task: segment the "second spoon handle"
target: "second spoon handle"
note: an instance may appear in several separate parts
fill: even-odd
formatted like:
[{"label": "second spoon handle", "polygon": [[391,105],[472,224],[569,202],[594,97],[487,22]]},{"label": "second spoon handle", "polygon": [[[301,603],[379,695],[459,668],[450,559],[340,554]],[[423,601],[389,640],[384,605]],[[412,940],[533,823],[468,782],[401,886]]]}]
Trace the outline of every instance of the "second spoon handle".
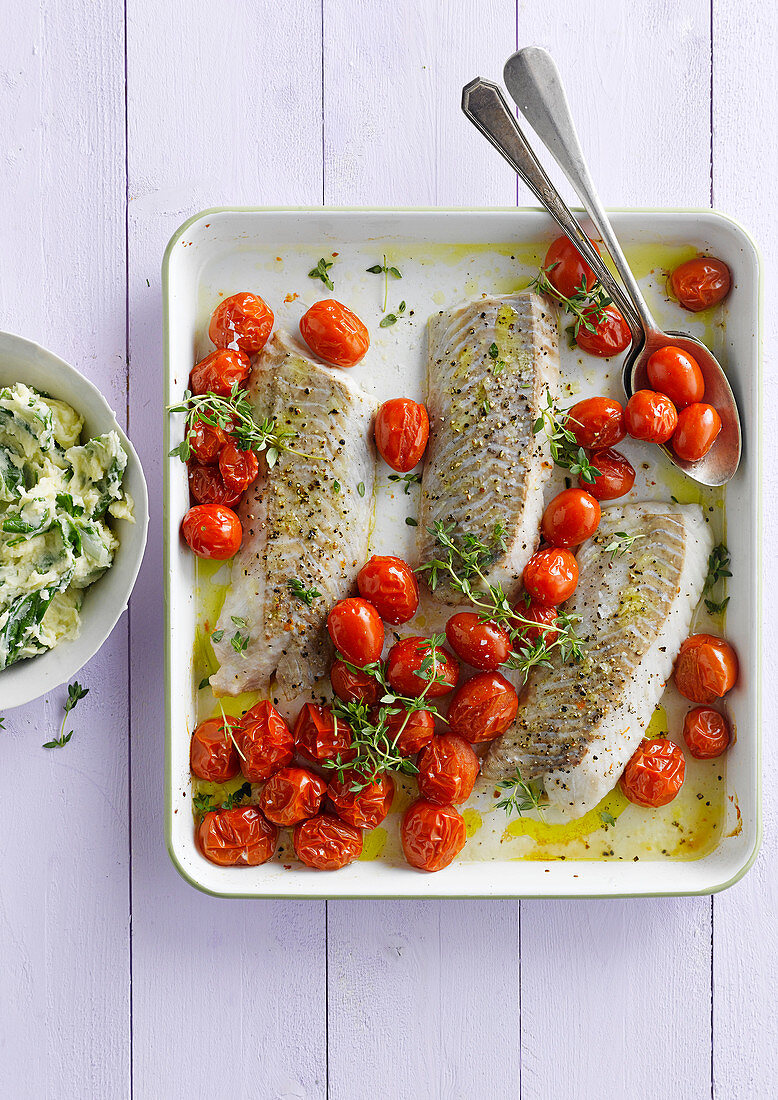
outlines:
[{"label": "second spoon handle", "polygon": [[592,269],[598,280],[626,319],[632,333],[634,346],[642,345],[644,338],[643,327],[622,288],[616,281],[556,190],[527,142],[497,85],[477,77],[463,88],[462,111],[504,157],[555,220],[564,233],[572,242]]}]

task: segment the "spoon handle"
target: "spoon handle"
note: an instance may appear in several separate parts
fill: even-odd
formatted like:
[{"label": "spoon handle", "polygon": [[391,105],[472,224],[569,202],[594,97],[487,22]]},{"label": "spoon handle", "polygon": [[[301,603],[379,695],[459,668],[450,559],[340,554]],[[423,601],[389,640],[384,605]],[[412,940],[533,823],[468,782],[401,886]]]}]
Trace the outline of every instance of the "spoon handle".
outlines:
[{"label": "spoon handle", "polygon": [[650,312],[599,199],[582,151],[559,72],[551,55],[542,47],[530,46],[520,50],[509,58],[504,68],[506,86],[527,121],[562,169],[599,233],[629,294],[646,334],[657,332],[657,326]]},{"label": "spoon handle", "polygon": [[497,85],[477,77],[463,88],[462,109],[465,114],[511,165],[582,255],[606,291],[627,320],[636,346],[641,345],[644,339],[643,329],[623,290],[613,277],[596,250],[551,182],[526,140]]}]

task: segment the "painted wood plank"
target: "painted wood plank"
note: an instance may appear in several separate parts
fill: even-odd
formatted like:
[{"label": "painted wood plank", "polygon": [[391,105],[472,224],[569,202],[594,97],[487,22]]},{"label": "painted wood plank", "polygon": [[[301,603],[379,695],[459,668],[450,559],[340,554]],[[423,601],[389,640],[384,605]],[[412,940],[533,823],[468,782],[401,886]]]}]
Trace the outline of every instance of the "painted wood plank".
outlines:
[{"label": "painted wood plank", "polygon": [[[778,378],[771,368],[770,350],[778,337],[778,328],[769,295],[777,277],[778,230],[772,205],[765,202],[765,179],[778,162],[778,137],[773,126],[766,125],[763,104],[771,102],[778,90],[774,59],[778,45],[778,12],[773,5],[739,5],[713,0],[713,205],[741,220],[761,248],[768,296],[764,316],[765,375],[764,380],[763,532],[772,532],[778,522],[774,472],[778,466],[778,443],[770,427],[769,412],[778,397]],[[778,1053],[774,1039],[774,1000],[778,977],[778,934],[773,916],[778,908],[776,876],[778,811],[775,794],[778,783],[778,769],[770,738],[778,715],[778,688],[767,663],[763,670],[762,706],[764,842],[755,866],[739,884],[714,899],[713,981],[714,985],[713,1028],[714,1097],[726,1100],[774,1095],[778,1087]],[[763,538],[763,585],[767,601],[778,566],[774,540]],[[776,618],[765,605],[763,617],[763,650],[769,662],[778,642]],[[759,73],[757,80],[748,78],[747,73]]]},{"label": "painted wood plank", "polygon": [[[1,735],[4,773],[19,795],[12,808],[6,783],[0,898],[0,1020],[0,1091],[4,1096],[125,1096],[129,1085],[129,942],[127,777],[127,619],[123,618],[98,656],[78,676],[91,692],[72,716],[73,739],[63,749],[45,750],[40,746],[59,730],[65,688],[37,702],[5,714],[5,730]],[[2,110],[0,114],[0,186],[4,211],[0,224],[0,326],[47,345],[86,374],[101,388],[123,421],[125,404],[123,17],[115,4],[82,1],[66,4],[2,6],[0,17]]]},{"label": "painted wood plank", "polygon": [[[562,1095],[596,1095],[605,1089],[626,1095],[643,1095],[650,1080],[652,1094],[699,1097],[710,1094],[710,970],[711,904],[708,898],[654,901],[524,904],[521,925],[522,989],[522,1096],[529,1100]],[[562,0],[519,0],[518,44],[544,44],[555,56],[568,89],[582,143],[605,204],[616,206],[708,205],[710,172],[709,86],[710,82],[709,6],[706,0],[679,5],[662,0],[592,6],[582,26],[580,13]],[[558,1036],[570,1036],[569,1054],[560,1054]],[[678,1011],[676,994],[681,983],[683,1011]]]},{"label": "painted wood plank", "polygon": [[[329,1075],[331,1096],[337,1100],[368,1096],[488,1096],[503,1091],[507,1082],[518,1082],[518,905],[510,902],[381,902],[329,902]],[[515,176],[488,148],[459,110],[462,86],[475,75],[499,76],[504,58],[515,48],[515,6],[512,0],[490,0],[479,5],[477,21],[470,3],[421,4],[403,0],[384,8],[325,0],[324,63],[325,203],[340,205],[513,205],[516,194]],[[486,1040],[501,1057],[487,1060],[482,1056]]]},{"label": "painted wood plank", "polygon": [[[223,204],[317,204],[321,199],[321,20],[319,0],[294,0],[284,5],[199,0],[185,7],[169,5],[164,34],[160,34],[159,5],[148,0],[128,0],[130,430],[139,445],[153,501],[148,554],[132,604],[132,629],[133,1051],[134,1088],[136,1096],[192,1097],[215,1083],[223,1095],[314,1098],[324,1096],[326,1084],[325,904],[215,900],[198,893],[177,876],[165,852],[162,821],[163,729],[161,502],[162,330],[159,271],[164,246],[177,225],[201,208]],[[202,1040],[204,1030],[217,1036],[218,1068],[211,1039]]]}]

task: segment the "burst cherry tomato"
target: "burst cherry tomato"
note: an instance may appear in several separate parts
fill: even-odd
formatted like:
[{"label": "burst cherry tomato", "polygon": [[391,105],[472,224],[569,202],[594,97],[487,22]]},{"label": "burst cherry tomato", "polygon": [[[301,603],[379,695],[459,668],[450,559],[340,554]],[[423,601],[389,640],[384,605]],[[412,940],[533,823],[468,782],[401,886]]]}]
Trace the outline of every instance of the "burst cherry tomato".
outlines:
[{"label": "burst cherry tomato", "polygon": [[398,557],[374,555],[359,572],[357,579],[357,585],[361,596],[372,603],[384,621],[393,625],[404,623],[410,620],[416,612],[419,602],[419,588],[414,572],[408,564]]},{"label": "burst cherry tomato", "polygon": [[353,367],[364,357],[370,345],[369,333],[362,321],[350,310],[335,300],[327,299],[315,303],[301,318],[299,327],[302,337],[314,353],[327,362],[340,367]]},{"label": "burst cherry tomato", "polygon": [[693,312],[698,312],[719,303],[729,292],[731,285],[731,274],[729,268],[723,261],[710,257],[698,257],[682,264],[671,273],[670,284],[673,293],[682,307]]},{"label": "burst cherry tomato", "polygon": [[494,623],[482,620],[477,614],[469,612],[460,612],[448,619],[445,629],[447,640],[458,657],[474,667],[483,670],[495,670],[507,660],[511,649],[509,636],[503,629]]},{"label": "burst cherry tomato", "polygon": [[374,606],[366,600],[356,597],[352,597],[337,602],[328,615],[327,627],[334,646],[348,662],[360,666],[364,666],[379,660],[384,642],[384,630],[380,615]]},{"label": "burst cherry tomato", "polygon": [[464,819],[453,806],[441,806],[419,799],[410,806],[404,816],[401,828],[401,841],[406,861],[412,866],[420,870],[435,872],[447,867],[464,847],[467,837]]},{"label": "burst cherry tomato", "polygon": [[[434,734],[435,726],[434,716],[430,711],[420,710],[409,712],[404,709],[387,711],[384,718],[388,737],[394,744],[398,753],[403,756],[411,756],[418,752],[431,742]],[[372,721],[377,721],[378,713],[374,712]]]},{"label": "burst cherry tomato", "polygon": [[381,693],[380,683],[368,674],[363,672],[352,672],[343,661],[337,660],[333,664],[330,671],[330,678],[334,693],[342,700],[346,702],[358,701],[372,705],[376,703]]},{"label": "burst cherry tomato", "polygon": [[618,498],[626,494],[632,489],[635,479],[635,470],[629,462],[620,452],[610,449],[596,452],[592,459],[598,472],[593,483],[586,482],[579,476],[579,485],[599,501],[605,501]]},{"label": "burst cherry tomato", "polygon": [[677,412],[670,398],[661,393],[643,389],[635,392],[628,402],[625,411],[625,420],[628,432],[633,438],[659,444],[665,444],[675,430],[678,420]]},{"label": "burst cherry tomato", "polygon": [[[529,605],[524,601],[519,601],[514,608],[517,618],[511,621],[511,626],[518,631],[521,641],[529,645],[535,645],[542,637],[549,645],[557,638],[558,630],[553,629],[556,625],[559,613],[554,605],[545,605],[531,599]],[[528,620],[539,625],[535,626],[528,625],[521,620]]]},{"label": "burst cherry tomato", "polygon": [[691,755],[697,759],[711,759],[722,755],[729,745],[731,738],[730,728],[726,718],[717,711],[707,707],[696,707],[688,712],[684,719],[683,736]]},{"label": "burst cherry tomato", "polygon": [[240,547],[242,539],[242,527],[238,516],[229,508],[216,504],[204,504],[189,508],[182,521],[182,533],[187,543],[194,553],[201,557],[220,560],[225,560],[234,556]]},{"label": "burst cherry tomato", "polygon": [[412,636],[395,644],[389,652],[386,667],[386,678],[393,689],[400,694],[411,697],[417,697],[423,694],[431,698],[447,694],[456,684],[459,672],[459,665],[455,658],[445,650],[437,647],[433,655],[430,639],[419,636]]},{"label": "burst cherry tomato", "polygon": [[218,458],[219,471],[227,489],[239,493],[245,491],[255,480],[258,475],[259,469],[258,457],[253,450],[242,450],[233,442],[229,440],[223,448]]},{"label": "burst cherry tomato", "polygon": [[210,392],[223,397],[229,397],[235,384],[242,387],[246,384],[252,367],[247,356],[238,349],[221,349],[211,353],[194,366],[190,374],[190,388],[193,394],[200,395]]},{"label": "burst cherry tomato", "polygon": [[531,597],[540,603],[557,606],[567,600],[575,590],[578,578],[578,566],[575,558],[569,550],[556,547],[549,547],[536,552],[529,560],[523,571],[523,579],[524,587]]},{"label": "burst cherry tomato", "polygon": [[578,402],[569,410],[566,425],[575,437],[577,444],[587,449],[598,450],[612,447],[626,437],[623,406],[618,402],[605,397],[594,397]]},{"label": "burst cherry tomato", "polygon": [[603,310],[599,321],[591,318],[590,323],[594,324],[594,331],[590,331],[582,324],[579,328],[576,338],[577,345],[583,350],[592,355],[603,358],[609,358],[623,352],[631,342],[631,334],[628,324],[620,312],[614,306],[610,305]]},{"label": "burst cherry tomato", "polygon": [[469,798],[480,769],[479,760],[470,744],[461,737],[451,734],[435,735],[427,747],[422,750],[418,759],[418,783],[420,795],[428,801],[441,805],[464,803]]},{"label": "burst cherry tomato", "polygon": [[228,441],[228,436],[220,427],[208,424],[201,420],[196,420],[188,435],[188,442],[194,457],[198,462],[204,465],[211,465],[217,462],[222,449]]},{"label": "burst cherry tomato", "polygon": [[306,865],[318,870],[337,870],[356,860],[363,850],[362,831],[329,814],[321,814],[296,825],[293,835],[293,846],[298,858]]},{"label": "burst cherry tomato", "polygon": [[704,403],[695,403],[682,410],[679,414],[677,427],[672,438],[671,445],[677,457],[690,462],[697,461],[706,455],[713,445],[721,430],[722,424],[719,414],[711,405]]},{"label": "burst cherry tomato", "polygon": [[202,466],[196,462],[189,462],[188,467],[188,483],[191,497],[199,504],[222,505],[232,508],[239,502],[241,494],[233,489],[226,486],[219,470],[212,465]]},{"label": "burst cherry tomato", "polygon": [[[569,239],[563,235],[554,240],[547,251],[544,264],[548,279],[558,292],[566,298],[572,298],[581,291],[584,286],[587,291],[592,289],[597,281],[592,270]],[[591,241],[594,248],[599,252],[596,244]]]},{"label": "burst cherry tomato", "polygon": [[376,416],[374,426],[375,441],[379,454],[392,469],[405,474],[413,469],[420,461],[426,448],[429,436],[429,421],[426,407],[409,399],[397,398],[383,403]]},{"label": "burst cherry tomato", "polygon": [[341,720],[336,718],[329,709],[313,703],[307,703],[302,707],[295,724],[293,734],[296,750],[303,756],[317,764],[340,758],[341,762],[350,762],[357,754],[352,745],[352,732],[349,726]]},{"label": "burst cherry tomato", "polygon": [[[327,796],[337,816],[348,824],[361,829],[373,829],[381,823],[390,811],[395,789],[393,780],[387,773],[383,773],[372,782],[367,782],[361,774],[348,770],[343,773],[343,778],[335,777],[330,781],[327,791]],[[360,790],[352,790],[356,786],[360,786]]]},{"label": "burst cherry tomato", "polygon": [[279,826],[289,827],[318,814],[327,789],[326,781],[305,768],[297,767],[284,767],[275,773],[264,786],[259,801],[260,807],[268,820]]},{"label": "burst cherry tomato", "polygon": [[448,720],[451,729],[469,742],[478,743],[491,740],[507,730],[515,718],[518,710],[518,696],[512,684],[499,673],[485,672],[477,675],[462,685],[453,696],[449,709]]},{"label": "burst cherry tomato", "polygon": [[543,515],[541,527],[544,540],[551,546],[568,547],[576,546],[593,535],[599,525],[601,512],[599,503],[591,494],[581,488],[568,488],[559,493],[547,506]]},{"label": "burst cherry tomato", "polygon": [[739,671],[737,656],[732,646],[724,640],[708,634],[694,634],[683,642],[676,662],[674,674],[676,686],[682,695],[693,702],[700,704],[709,704],[724,696],[736,683]]},{"label": "burst cherry tomato", "polygon": [[229,733],[222,718],[210,718],[201,723],[192,734],[190,745],[190,769],[197,778],[210,782],[223,783],[235,777],[240,770],[240,761],[233,739],[239,731],[240,723],[238,719],[227,718],[227,724],[233,736]]},{"label": "burst cherry tomato", "polygon": [[274,321],[273,312],[259,296],[249,292],[241,292],[224,299],[213,312],[209,327],[209,335],[213,343],[220,348],[239,348],[248,355],[253,355],[261,351],[269,339]]},{"label": "burst cherry tomato", "polygon": [[272,704],[264,700],[253,706],[242,719],[238,741],[243,758],[241,764],[241,770],[245,778],[251,782],[260,782],[268,779],[277,771],[291,762],[294,754],[294,739],[287,723]]},{"label": "burst cherry tomato", "polygon": [[668,396],[678,410],[701,400],[705,390],[703,375],[695,358],[677,347],[666,346],[655,351],[650,357],[647,364],[647,374],[653,389]]},{"label": "burst cherry tomato", "polygon": [[682,750],[670,740],[662,738],[644,739],[627,764],[620,781],[623,793],[632,802],[645,807],[658,807],[666,805],[676,797],[683,783],[685,774],[685,760]]},{"label": "burst cherry tomato", "polygon": [[277,828],[266,820],[263,814],[254,805],[210,812],[205,815],[198,830],[198,838],[202,854],[212,862],[222,866],[243,865],[256,866],[269,860],[275,851],[278,834]]}]

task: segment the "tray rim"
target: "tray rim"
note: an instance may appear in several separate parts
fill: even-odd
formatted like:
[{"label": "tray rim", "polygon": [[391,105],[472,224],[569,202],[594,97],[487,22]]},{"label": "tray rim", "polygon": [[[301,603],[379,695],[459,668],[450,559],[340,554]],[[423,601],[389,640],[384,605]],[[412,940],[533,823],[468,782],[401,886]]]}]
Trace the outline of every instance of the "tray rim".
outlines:
[{"label": "tray rim", "polygon": [[[181,863],[173,845],[172,762],[172,693],[170,689],[171,604],[170,593],[171,560],[167,521],[170,509],[170,486],[168,452],[170,448],[170,418],[163,404],[163,544],[165,649],[164,660],[165,706],[164,830],[166,847],[173,866],[187,883],[206,895],[225,899],[288,900],[448,900],[465,898],[475,900],[580,900],[711,896],[730,888],[745,876],[757,859],[763,839],[762,770],[762,703],[763,581],[762,577],[763,479],[763,385],[764,259],[757,242],[738,219],[713,207],[606,207],[609,213],[637,215],[663,214],[708,216],[731,225],[752,248],[756,262],[756,389],[757,395],[755,459],[756,463],[756,599],[757,603],[755,696],[756,738],[755,826],[753,848],[731,878],[703,889],[675,890],[651,890],[581,893],[557,891],[546,893],[464,893],[459,889],[440,893],[324,892],[310,893],[298,890],[246,892],[213,890],[197,879]],[[163,307],[163,341],[165,393],[170,379],[170,261],[176,245],[190,228],[206,217],[223,214],[477,214],[546,214],[539,206],[335,206],[223,205],[201,209],[179,225],[166,244],[161,267]],[[582,207],[570,206],[572,212],[586,216]]]}]

